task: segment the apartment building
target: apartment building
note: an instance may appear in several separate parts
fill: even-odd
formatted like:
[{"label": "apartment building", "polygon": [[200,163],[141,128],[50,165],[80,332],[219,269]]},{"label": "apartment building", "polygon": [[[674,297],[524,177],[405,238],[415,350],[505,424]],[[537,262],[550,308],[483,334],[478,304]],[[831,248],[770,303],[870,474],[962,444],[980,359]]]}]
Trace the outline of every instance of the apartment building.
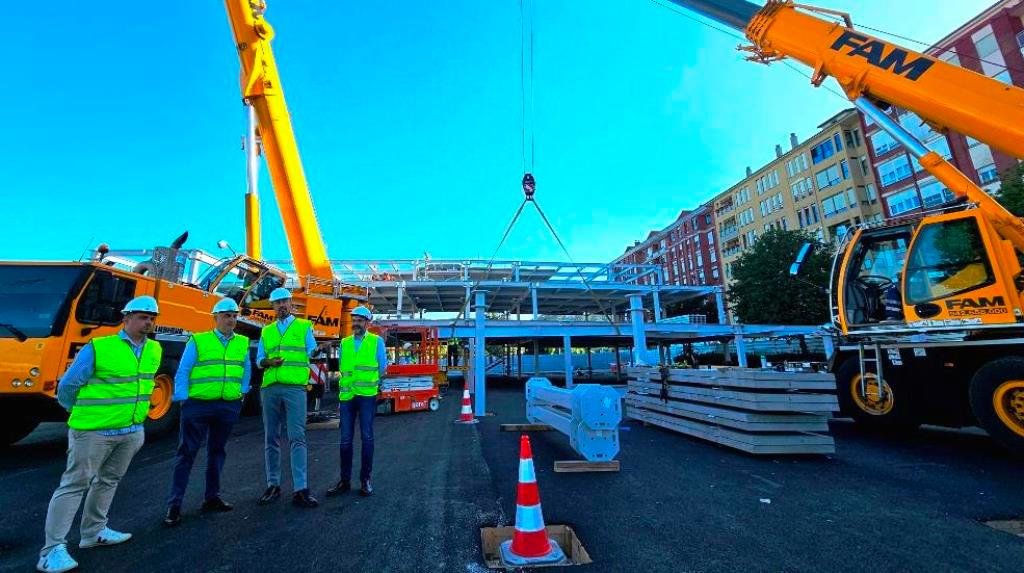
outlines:
[{"label": "apartment building", "polygon": [[773,228],[788,230],[804,229],[827,241],[841,237],[851,226],[867,222],[881,221],[883,217],[875,177],[864,140],[864,125],[858,113],[853,108],[842,111],[819,125],[817,133],[803,142],[791,133],[789,151],[784,152],[781,146],[776,146],[776,159],[756,170],[748,169],[746,177],[712,201],[720,245],[720,254],[725,280],[732,281],[732,266],[741,254],[753,246],[759,236]]},{"label": "apartment building", "polygon": [[[939,41],[924,53],[1016,86],[1024,86],[1024,0],[1001,0]],[[871,122],[865,122],[871,160],[876,167],[880,191],[888,216],[901,216],[936,207],[952,199],[952,194],[933,177],[923,170],[901,145]],[[938,152],[989,193],[999,191],[999,174],[1017,163],[1017,159],[991,148],[987,145],[958,133],[940,133],[933,130],[913,113],[893,107],[889,114],[931,149]]]},{"label": "apartment building", "polygon": [[[717,238],[710,202],[691,210],[683,210],[671,224],[663,229],[649,232],[646,239],[634,243],[614,262],[630,264],[652,264],[662,267],[663,284],[680,285],[722,285],[722,279]],[[654,284],[655,277],[648,275],[636,279],[642,284]]]}]

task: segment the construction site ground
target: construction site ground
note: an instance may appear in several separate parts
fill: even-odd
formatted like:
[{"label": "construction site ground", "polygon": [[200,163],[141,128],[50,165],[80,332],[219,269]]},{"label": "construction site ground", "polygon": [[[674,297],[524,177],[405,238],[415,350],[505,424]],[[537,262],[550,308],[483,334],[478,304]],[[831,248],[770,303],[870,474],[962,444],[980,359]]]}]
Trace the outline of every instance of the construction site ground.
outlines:
[{"label": "construction site ground", "polygon": [[[572,525],[593,561],[588,571],[872,571],[1000,571],[1018,573],[1024,560],[1024,539],[986,526],[983,520],[1024,518],[1024,464],[1007,456],[979,431],[928,428],[903,438],[868,434],[839,419],[832,424],[838,450],[834,456],[754,457],[631,421],[621,424],[620,473],[553,473],[553,461],[578,459],[564,436],[554,431],[532,434],[535,461],[546,523]],[[519,434],[499,432],[499,424],[525,422],[522,384],[496,379],[489,386],[487,410],[495,413],[474,426],[455,425],[461,387],[457,382],[445,396],[440,411],[381,416],[376,423],[375,496],[326,498],[322,493],[337,479],[338,430],[309,430],[310,483],[322,506],[313,510],[291,507],[289,494],[270,507],[255,505],[264,487],[263,434],[260,418],[242,419],[230,441],[222,496],[235,504],[235,512],[214,515],[200,515],[205,457],[201,454],[193,471],[182,526],[167,530],[161,525],[174,455],[175,439],[152,439],[138,454],[120,486],[110,514],[111,526],[136,536],[123,546],[78,550],[77,521],[69,539],[71,551],[85,571],[484,571],[479,528],[514,522]],[[66,435],[62,424],[46,424],[23,442],[0,453],[0,571],[31,571],[40,545],[47,504],[65,464]],[[291,492],[285,468],[285,493]]]}]

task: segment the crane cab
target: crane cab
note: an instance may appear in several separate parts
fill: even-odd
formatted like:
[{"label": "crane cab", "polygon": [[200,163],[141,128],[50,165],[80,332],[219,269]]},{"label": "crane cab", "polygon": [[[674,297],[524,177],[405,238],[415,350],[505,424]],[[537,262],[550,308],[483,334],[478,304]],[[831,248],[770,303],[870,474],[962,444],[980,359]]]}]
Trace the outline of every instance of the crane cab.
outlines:
[{"label": "crane cab", "polygon": [[864,334],[890,330],[939,330],[953,328],[1015,325],[1022,319],[1020,296],[1021,268],[1018,255],[1010,243],[999,236],[979,210],[967,209],[926,216],[920,219],[894,223],[883,227],[856,229],[836,255],[831,293],[834,323],[846,334]]}]

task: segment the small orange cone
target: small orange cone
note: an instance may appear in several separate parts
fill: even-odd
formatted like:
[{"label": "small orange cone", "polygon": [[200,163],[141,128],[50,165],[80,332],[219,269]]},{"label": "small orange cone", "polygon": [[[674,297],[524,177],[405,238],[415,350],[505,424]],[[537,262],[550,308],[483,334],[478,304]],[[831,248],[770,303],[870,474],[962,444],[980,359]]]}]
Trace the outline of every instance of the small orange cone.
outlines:
[{"label": "small orange cone", "polygon": [[474,418],[468,387],[465,387],[463,393],[461,411],[459,419],[455,420],[455,423],[464,424],[474,424],[478,423],[478,420]]},{"label": "small orange cone", "polygon": [[500,547],[500,555],[505,565],[517,567],[560,562],[565,559],[565,554],[554,539],[549,538],[546,532],[532,456],[532,450],[528,436],[522,434],[521,439],[515,530],[512,540],[503,542]]}]

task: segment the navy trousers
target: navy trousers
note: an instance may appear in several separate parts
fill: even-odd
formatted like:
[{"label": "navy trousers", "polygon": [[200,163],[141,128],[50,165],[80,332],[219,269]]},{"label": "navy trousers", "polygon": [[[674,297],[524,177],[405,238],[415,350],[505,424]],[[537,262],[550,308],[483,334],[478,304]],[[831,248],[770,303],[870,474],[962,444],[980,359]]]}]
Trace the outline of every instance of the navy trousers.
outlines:
[{"label": "navy trousers", "polygon": [[361,457],[360,480],[365,481],[370,479],[372,471],[374,447],[373,426],[373,421],[377,405],[377,397],[355,396],[350,400],[340,401],[340,419],[339,423],[340,435],[340,480],[349,481],[352,473],[354,431],[355,421],[358,416],[361,440]]},{"label": "navy trousers", "polygon": [[221,475],[226,455],[226,445],[233,427],[240,415],[242,401],[204,400],[189,399],[182,404],[181,411],[179,442],[174,466],[172,487],[168,502],[168,506],[180,506],[184,497],[192,467],[197,454],[205,441],[207,445],[207,461],[205,499],[210,500],[219,497]]}]

